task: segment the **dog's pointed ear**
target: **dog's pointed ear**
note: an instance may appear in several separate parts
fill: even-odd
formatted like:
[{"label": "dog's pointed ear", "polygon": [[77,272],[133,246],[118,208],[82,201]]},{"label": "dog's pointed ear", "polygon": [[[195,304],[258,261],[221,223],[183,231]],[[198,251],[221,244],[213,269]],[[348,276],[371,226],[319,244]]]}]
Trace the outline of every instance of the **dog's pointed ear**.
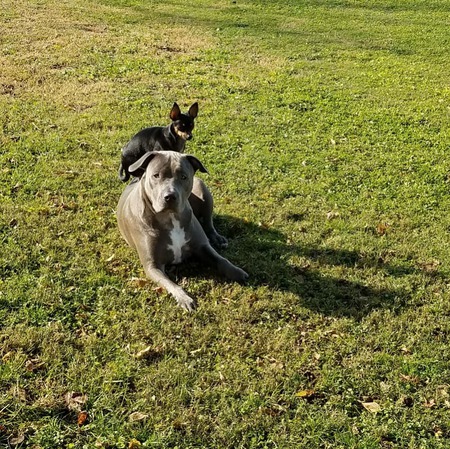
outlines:
[{"label": "dog's pointed ear", "polygon": [[209,173],[205,167],[203,165],[196,157],[189,155],[186,156],[186,157],[194,169],[194,171],[200,170],[198,171],[205,173]]},{"label": "dog's pointed ear", "polygon": [[197,117],[199,108],[197,102],[196,102],[190,106],[188,113],[189,116],[194,119]]},{"label": "dog's pointed ear", "polygon": [[175,102],[172,107],[171,111],[170,112],[170,117],[172,121],[178,120],[181,114],[181,111],[177,103]]},{"label": "dog's pointed ear", "polygon": [[136,177],[140,177],[144,174],[147,167],[151,160],[156,156],[156,152],[146,152],[142,157],[135,162],[129,166],[128,170],[130,174]]}]

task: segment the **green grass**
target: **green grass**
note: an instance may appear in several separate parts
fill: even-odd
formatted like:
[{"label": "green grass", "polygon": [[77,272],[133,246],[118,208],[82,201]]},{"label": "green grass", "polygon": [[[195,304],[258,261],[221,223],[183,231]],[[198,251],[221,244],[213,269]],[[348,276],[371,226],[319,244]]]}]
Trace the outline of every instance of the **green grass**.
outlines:
[{"label": "green grass", "polygon": [[[100,1],[6,0],[1,4],[0,25],[0,337],[0,447],[59,448],[296,448],[421,449],[450,447],[450,352],[449,235],[450,225],[449,114],[448,1],[218,0],[181,1],[107,0]],[[197,263],[179,266],[171,273],[198,301],[198,310],[189,316],[169,296],[132,279],[145,276],[135,253],[121,240],[114,211],[123,186],[117,177],[120,149],[135,132],[148,125],[166,124],[173,100],[185,109],[195,100],[201,106],[194,137],[187,150],[201,159],[211,174],[203,177],[214,194],[217,227],[231,242],[224,255],[251,274],[247,286],[228,283]],[[72,391],[88,395],[86,401],[72,407],[65,396]],[[77,420],[81,408],[90,416],[80,427]],[[380,405],[377,414],[366,410],[371,401]]]}]

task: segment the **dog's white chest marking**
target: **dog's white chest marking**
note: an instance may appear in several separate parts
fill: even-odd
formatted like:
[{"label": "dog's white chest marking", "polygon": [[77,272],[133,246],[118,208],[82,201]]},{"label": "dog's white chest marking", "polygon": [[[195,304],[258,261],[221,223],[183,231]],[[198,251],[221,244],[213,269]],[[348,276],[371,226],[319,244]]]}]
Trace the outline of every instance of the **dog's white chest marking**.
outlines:
[{"label": "dog's white chest marking", "polygon": [[174,255],[173,263],[177,264],[182,261],[182,252],[183,246],[187,244],[188,240],[186,239],[186,235],[184,231],[181,227],[179,221],[172,217],[172,224],[173,228],[172,229],[169,236],[172,243],[168,245],[168,249],[172,251]]}]

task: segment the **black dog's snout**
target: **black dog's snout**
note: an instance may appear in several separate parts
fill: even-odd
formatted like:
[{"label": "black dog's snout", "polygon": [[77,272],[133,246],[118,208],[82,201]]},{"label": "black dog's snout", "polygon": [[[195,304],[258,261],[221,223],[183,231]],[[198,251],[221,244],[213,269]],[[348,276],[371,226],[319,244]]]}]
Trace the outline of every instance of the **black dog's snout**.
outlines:
[{"label": "black dog's snout", "polygon": [[190,134],[187,136],[187,140],[192,140],[193,136],[194,135]]},{"label": "black dog's snout", "polygon": [[168,193],[164,196],[164,200],[169,203],[170,202],[175,201],[176,199],[176,194],[174,193]]}]

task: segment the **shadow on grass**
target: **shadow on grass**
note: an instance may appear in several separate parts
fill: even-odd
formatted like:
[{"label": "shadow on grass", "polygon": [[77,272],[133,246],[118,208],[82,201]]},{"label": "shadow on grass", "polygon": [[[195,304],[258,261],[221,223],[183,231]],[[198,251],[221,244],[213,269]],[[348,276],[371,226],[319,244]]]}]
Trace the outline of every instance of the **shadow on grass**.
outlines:
[{"label": "shadow on grass", "polygon": [[[409,300],[409,293],[401,289],[369,286],[357,281],[326,275],[321,268],[343,267],[361,270],[361,278],[367,278],[367,270],[376,271],[383,270],[386,279],[403,277],[418,272],[416,268],[404,265],[392,265],[377,256],[366,256],[355,251],[294,245],[286,242],[286,236],[275,230],[269,229],[228,216],[216,217],[217,229],[230,239],[230,247],[221,253],[226,257],[249,272],[250,276],[249,285],[258,286],[266,285],[272,289],[290,292],[298,296],[300,305],[321,313],[332,316],[344,316],[360,319],[375,309],[384,308],[396,311],[402,309]],[[180,275],[186,274],[186,268],[181,268]]]}]

